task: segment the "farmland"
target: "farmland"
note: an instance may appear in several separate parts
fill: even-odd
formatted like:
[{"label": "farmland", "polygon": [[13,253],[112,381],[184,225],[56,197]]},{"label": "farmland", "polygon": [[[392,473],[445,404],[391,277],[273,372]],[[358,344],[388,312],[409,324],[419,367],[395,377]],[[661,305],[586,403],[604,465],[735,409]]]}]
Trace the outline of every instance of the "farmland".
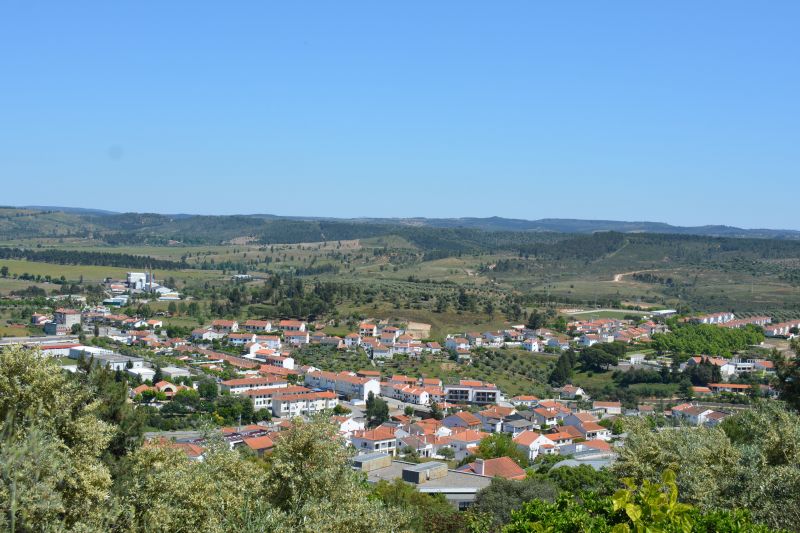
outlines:
[{"label": "farmland", "polygon": [[[533,309],[583,309],[583,316],[565,311],[565,316],[623,318],[638,309],[666,307],[700,311],[733,310],[740,314],[767,314],[788,318],[800,315],[799,283],[800,241],[684,235],[607,233],[579,234],[516,231],[400,224],[396,222],[310,221],[252,217],[170,217],[143,214],[85,215],[0,208],[0,229],[5,238],[0,247],[19,250],[0,262],[7,272],[0,280],[0,295],[31,288],[60,292],[65,284],[88,286],[162,260],[170,268],[155,268],[156,278],[173,282],[176,289],[201,307],[200,317],[172,317],[183,325],[212,317],[214,303],[230,296],[232,286],[257,289],[275,275],[303,279],[307,291],[320,284],[335,285],[339,293],[331,319],[341,321],[353,316],[430,323],[432,338],[456,331],[496,329],[523,322]],[[258,301],[242,301],[224,310],[241,318],[261,316],[271,309]],[[232,282],[233,274],[250,274],[251,281]],[[150,303],[154,310],[166,310],[167,303]],[[86,253],[92,254],[92,264],[81,263]]]}]

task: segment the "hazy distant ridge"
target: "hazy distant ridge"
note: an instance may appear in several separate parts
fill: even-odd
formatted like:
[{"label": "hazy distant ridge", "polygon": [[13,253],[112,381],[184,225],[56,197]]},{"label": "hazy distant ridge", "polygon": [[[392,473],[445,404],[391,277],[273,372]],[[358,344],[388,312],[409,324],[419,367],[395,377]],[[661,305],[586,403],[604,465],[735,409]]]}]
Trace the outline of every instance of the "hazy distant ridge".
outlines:
[{"label": "hazy distant ridge", "polygon": [[[691,226],[676,226],[661,222],[635,221],[592,220],[549,218],[534,220],[516,219],[499,217],[427,218],[346,218],[299,216],[282,216],[267,214],[227,215],[212,216],[184,214],[146,215],[176,220],[197,217],[220,220],[249,218],[267,220],[320,221],[333,221],[363,224],[395,225],[440,228],[466,228],[487,231],[515,231],[589,234],[601,231],[612,231],[626,233],[657,233],[710,236],[733,237],[800,239],[800,231],[785,229],[748,229],[722,225]],[[119,213],[105,210],[95,209],[49,206],[28,206],[24,208],[48,211],[58,211],[72,214],[102,218],[106,216],[135,215],[137,213]]]}]

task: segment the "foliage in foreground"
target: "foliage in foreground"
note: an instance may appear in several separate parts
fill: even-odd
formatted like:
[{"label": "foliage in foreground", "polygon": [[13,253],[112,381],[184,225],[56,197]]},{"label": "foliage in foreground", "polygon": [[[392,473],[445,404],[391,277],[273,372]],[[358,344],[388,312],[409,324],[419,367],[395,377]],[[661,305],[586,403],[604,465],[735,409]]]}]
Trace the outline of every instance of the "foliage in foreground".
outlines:
[{"label": "foliage in foreground", "polygon": [[726,419],[720,427],[678,428],[655,432],[644,422],[629,422],[626,443],[612,469],[614,474],[621,478],[631,477],[637,483],[657,481],[665,469],[673,469],[677,474],[677,484],[683,501],[689,503],[706,512],[716,509],[750,509],[754,519],[771,527],[794,530],[800,522],[800,443],[800,418],[796,413],[789,411],[779,402],[770,401],[757,404],[755,408],[743,411]]},{"label": "foliage in foreground", "polygon": [[[54,362],[33,351],[13,347],[0,351],[0,530],[20,532],[148,531],[345,532],[423,531],[441,533],[496,531],[511,520],[507,531],[608,531],[625,526],[639,531],[645,521],[649,531],[767,531],[733,508],[749,508],[766,526],[793,529],[800,520],[796,503],[800,498],[800,419],[773,402],[732,417],[720,428],[653,432],[649,426],[632,427],[615,474],[632,477],[643,489],[609,495],[617,479],[587,470],[541,468],[521,484],[497,480],[479,495],[474,511],[460,514],[441,498],[420,493],[401,482],[380,484],[372,490],[349,465],[349,451],[342,444],[336,427],[324,420],[298,421],[291,430],[282,432],[268,461],[245,457],[212,437],[203,462],[190,461],[182,452],[163,446],[141,446],[142,416],[126,399],[126,384],[107,371],[97,369],[75,375],[64,372]],[[678,476],[660,481],[664,469],[676,469]],[[677,505],[676,489],[688,506]],[[575,491],[577,498],[557,491]],[[487,455],[504,447],[492,446]]]},{"label": "foliage in foreground", "polygon": [[660,483],[645,481],[639,489],[632,480],[626,480],[626,488],[618,490],[612,497],[598,498],[591,496],[585,497],[579,502],[573,495],[566,493],[560,496],[554,504],[541,500],[533,500],[523,505],[521,509],[513,513],[511,522],[502,530],[506,533],[525,533],[536,532],[559,533],[602,533],[606,532],[625,533],[632,531],[658,533],[712,533],[737,533],[741,532],[764,533],[771,531],[766,526],[754,524],[745,511],[716,511],[704,513],[688,504],[681,503],[678,499],[678,489],[673,471],[666,469]]},{"label": "foliage in foreground", "polygon": [[398,507],[392,508],[373,498],[359,475],[349,467],[349,452],[341,443],[337,428],[323,420],[297,424],[282,434],[271,457],[272,468],[246,459],[223,443],[210,442],[204,462],[190,461],[182,452],[162,446],[137,447],[124,411],[109,408],[107,390],[92,385],[99,380],[66,374],[51,361],[30,350],[11,348],[0,351],[0,514],[0,530],[21,532],[76,531],[220,532],[227,531],[303,532],[322,531],[362,532],[406,530],[410,517]]}]

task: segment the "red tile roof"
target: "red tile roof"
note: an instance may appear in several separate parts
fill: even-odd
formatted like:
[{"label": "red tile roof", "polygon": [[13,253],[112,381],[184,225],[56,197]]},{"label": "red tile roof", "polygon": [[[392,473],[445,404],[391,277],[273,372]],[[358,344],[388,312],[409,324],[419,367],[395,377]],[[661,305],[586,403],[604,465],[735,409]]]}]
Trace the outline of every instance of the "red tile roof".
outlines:
[{"label": "red tile roof", "polygon": [[265,436],[256,437],[248,438],[243,439],[243,441],[248,447],[254,451],[258,451],[270,449],[274,446],[274,442],[270,437],[265,435]]},{"label": "red tile roof", "polygon": [[458,469],[459,471],[475,473],[487,477],[500,477],[511,480],[521,480],[526,478],[526,472],[516,463],[509,457],[504,456],[502,457],[484,460],[482,467],[483,472],[481,473],[481,468],[477,461],[466,465]]},{"label": "red tile roof", "polygon": [[380,426],[376,428],[368,430],[361,430],[353,432],[353,438],[355,438],[372,441],[382,441],[395,439],[395,435],[393,430],[384,426]]}]

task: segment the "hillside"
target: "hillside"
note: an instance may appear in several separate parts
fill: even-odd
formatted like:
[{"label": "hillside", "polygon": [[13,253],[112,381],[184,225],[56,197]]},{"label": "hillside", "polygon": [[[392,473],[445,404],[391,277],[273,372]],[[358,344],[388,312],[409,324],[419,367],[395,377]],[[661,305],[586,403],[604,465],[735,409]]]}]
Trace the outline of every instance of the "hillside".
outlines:
[{"label": "hillside", "polygon": [[[464,286],[480,292],[483,306],[490,301],[498,308],[548,306],[687,305],[697,309],[782,313],[800,313],[800,239],[719,236],[637,231],[591,231],[593,221],[552,221],[548,227],[570,230],[566,232],[531,230],[531,221],[509,221],[518,231],[506,230],[508,219],[465,219],[474,227],[456,227],[456,219],[368,221],[288,218],[263,215],[213,216],[49,211],[23,208],[0,208],[0,257],[10,273],[0,290],[19,290],[40,281],[35,276],[75,275],[73,279],[101,279],[113,269],[152,267],[184,279],[209,279],[229,271],[261,275],[280,273],[370,287],[396,306],[400,298],[409,306],[418,306],[423,322],[438,322],[430,313],[440,300],[455,298],[455,287]],[[630,223],[608,222],[609,227],[631,229]],[[489,220],[493,231],[479,228]],[[363,302],[351,311],[365,311]]]},{"label": "hillside", "polygon": [[600,220],[556,219],[524,220],[498,217],[480,218],[383,218],[341,219],[306,217],[282,217],[264,214],[217,216],[173,214],[116,213],[93,209],[50,207],[33,207],[17,208],[0,208],[0,238],[5,239],[69,235],[74,236],[94,236],[94,232],[115,242],[140,243],[161,240],[175,240],[186,243],[205,244],[220,243],[237,237],[252,236],[265,243],[300,242],[362,238],[420,229],[458,231],[589,234],[598,232],[649,233],[749,238],[800,239],[800,231],[779,229],[747,229],[718,225],[691,227],[676,226],[657,222],[635,222]]}]

